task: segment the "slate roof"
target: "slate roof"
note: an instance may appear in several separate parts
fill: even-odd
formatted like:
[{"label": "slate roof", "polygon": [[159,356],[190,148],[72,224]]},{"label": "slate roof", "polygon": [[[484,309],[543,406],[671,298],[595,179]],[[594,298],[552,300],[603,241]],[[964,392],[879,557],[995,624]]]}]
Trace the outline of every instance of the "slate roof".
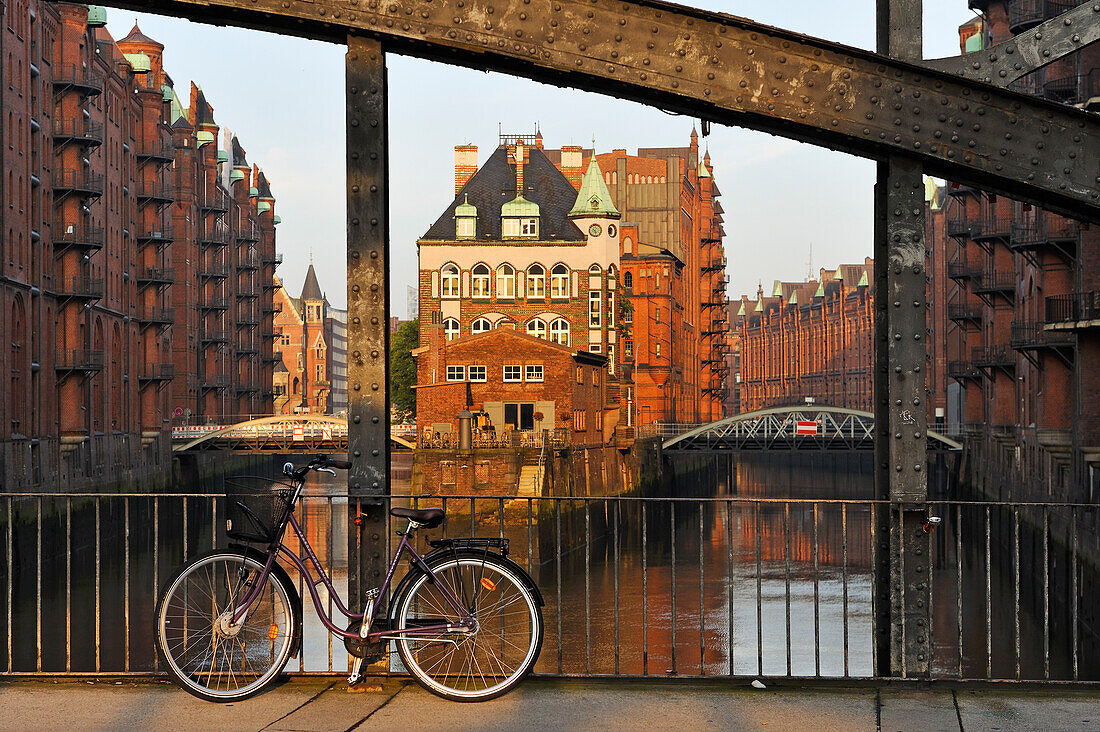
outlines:
[{"label": "slate roof", "polygon": [[164,45],[150,38],[143,33],[136,22],[130,34],[117,43],[146,43],[156,45],[163,49]]},{"label": "slate roof", "polygon": [[[506,147],[498,147],[458,194],[444,212],[421,238],[425,240],[452,241],[456,239],[455,232],[454,209],[468,197],[469,203],[477,207],[478,213],[476,241],[501,241],[501,206],[517,197],[515,165],[508,162]],[[529,161],[524,167],[524,197],[540,206],[539,241],[558,241],[581,242],[587,239],[567,216],[577,199],[577,192],[544,152],[536,147],[529,147]]]},{"label": "slate roof", "polygon": [[233,167],[248,167],[245,150],[243,148],[240,144],[236,136],[234,135],[231,140],[232,156],[232,163]]},{"label": "slate roof", "polygon": [[313,264],[311,263],[308,268],[300,299],[304,301],[320,301],[324,299]]},{"label": "slate roof", "polygon": [[264,198],[272,198],[272,196],[268,182],[263,172],[259,171],[256,177],[256,185],[259,197]]},{"label": "slate roof", "polygon": [[207,124],[212,125],[216,124],[213,114],[213,110],[207,101],[201,88],[197,88],[197,93],[195,107],[195,124],[200,125]]}]

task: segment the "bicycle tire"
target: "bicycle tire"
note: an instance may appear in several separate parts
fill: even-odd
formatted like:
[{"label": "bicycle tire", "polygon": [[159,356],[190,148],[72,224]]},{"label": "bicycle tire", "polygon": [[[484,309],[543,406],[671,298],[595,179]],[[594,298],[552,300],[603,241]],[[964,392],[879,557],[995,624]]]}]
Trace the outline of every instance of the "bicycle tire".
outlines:
[{"label": "bicycle tire", "polygon": [[167,670],[179,686],[193,695],[209,701],[224,702],[243,700],[260,692],[278,676],[292,655],[299,627],[292,593],[275,572],[270,573],[258,599],[254,602],[245,618],[227,631],[224,616],[233,603],[243,598],[253,580],[263,572],[264,563],[247,554],[230,550],[218,550],[197,557],[182,568],[169,583],[157,606],[155,634],[158,650]]},{"label": "bicycle tire", "polygon": [[428,563],[440,582],[434,582],[427,573],[421,573],[412,580],[396,603],[395,628],[399,630],[426,624],[458,623],[461,617],[439,591],[439,583],[446,583],[479,622],[476,632],[438,632],[430,636],[398,634],[397,649],[407,669],[429,691],[449,700],[469,702],[489,700],[510,691],[531,671],[538,658],[543,638],[543,617],[531,582],[520,569],[502,562],[493,554],[472,553],[440,557]]}]

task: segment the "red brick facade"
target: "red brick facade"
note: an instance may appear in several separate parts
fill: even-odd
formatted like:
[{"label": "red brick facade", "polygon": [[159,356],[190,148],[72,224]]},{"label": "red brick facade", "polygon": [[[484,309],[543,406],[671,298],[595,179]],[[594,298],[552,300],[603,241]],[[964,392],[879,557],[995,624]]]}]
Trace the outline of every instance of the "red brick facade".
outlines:
[{"label": "red brick facade", "polygon": [[[263,313],[270,308],[270,294],[257,286],[263,270],[274,273],[274,217],[265,181],[252,182],[252,171],[242,159],[220,163],[212,114],[200,122],[195,90],[185,112],[162,65],[163,46],[136,29],[117,44],[84,5],[21,0],[1,5],[0,48],[5,76],[0,82],[0,203],[0,305],[13,346],[0,352],[0,370],[9,375],[0,404],[0,435],[5,486],[93,480],[140,465],[167,466],[165,431],[176,409],[210,417],[271,409],[262,385],[271,383],[270,341],[262,338]],[[199,227],[220,231],[216,247],[203,245]]]},{"label": "red brick facade", "polygon": [[325,332],[325,320],[329,305],[319,288],[315,271],[310,263],[301,297],[293,299],[280,283],[275,295],[276,311],[275,324],[276,336],[275,343],[276,355],[282,359],[277,366],[275,380],[275,414],[313,413],[322,414],[330,412],[332,345]]}]

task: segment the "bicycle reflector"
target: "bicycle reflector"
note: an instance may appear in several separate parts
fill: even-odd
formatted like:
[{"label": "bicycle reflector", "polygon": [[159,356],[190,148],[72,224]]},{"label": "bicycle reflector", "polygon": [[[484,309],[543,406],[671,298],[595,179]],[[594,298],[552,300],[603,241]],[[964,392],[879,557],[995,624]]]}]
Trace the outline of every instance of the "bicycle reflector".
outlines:
[{"label": "bicycle reflector", "polygon": [[483,577],[480,581],[481,585],[489,591],[495,590],[495,583],[489,579]]},{"label": "bicycle reflector", "polygon": [[277,624],[272,624],[269,629],[268,637],[271,642],[275,641],[278,635],[279,630]]}]

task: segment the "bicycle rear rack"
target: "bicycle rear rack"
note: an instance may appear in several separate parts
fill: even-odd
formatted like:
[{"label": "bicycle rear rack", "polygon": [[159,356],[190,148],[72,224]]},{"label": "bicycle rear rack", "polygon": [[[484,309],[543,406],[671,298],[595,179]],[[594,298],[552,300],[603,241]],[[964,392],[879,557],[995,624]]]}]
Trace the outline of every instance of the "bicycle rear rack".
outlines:
[{"label": "bicycle rear rack", "polygon": [[509,539],[502,537],[459,537],[455,538],[443,538],[428,540],[430,546],[437,549],[450,549],[454,550],[465,549],[483,549],[493,548],[498,549],[502,555],[507,556],[509,552]]}]

